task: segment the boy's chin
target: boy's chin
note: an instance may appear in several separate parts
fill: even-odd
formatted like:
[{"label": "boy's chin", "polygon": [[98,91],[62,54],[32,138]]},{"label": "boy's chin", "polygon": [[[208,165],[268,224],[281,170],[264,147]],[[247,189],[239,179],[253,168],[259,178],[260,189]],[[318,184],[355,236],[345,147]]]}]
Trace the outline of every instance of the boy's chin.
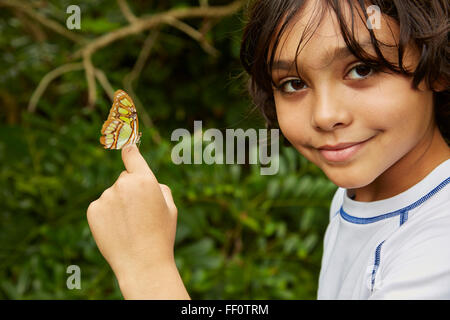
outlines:
[{"label": "boy's chin", "polygon": [[376,177],[370,174],[366,174],[361,172],[355,172],[355,170],[345,170],[327,169],[323,171],[327,176],[333,183],[339,187],[347,189],[355,189],[364,187],[368,185],[374,181]]}]

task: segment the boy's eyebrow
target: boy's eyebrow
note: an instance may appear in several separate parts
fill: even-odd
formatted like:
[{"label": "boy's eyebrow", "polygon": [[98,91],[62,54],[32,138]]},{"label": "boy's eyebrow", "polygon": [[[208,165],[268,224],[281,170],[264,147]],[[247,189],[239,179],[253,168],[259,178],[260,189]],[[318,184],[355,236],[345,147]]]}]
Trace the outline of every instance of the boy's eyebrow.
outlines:
[{"label": "boy's eyebrow", "polygon": [[[352,54],[346,45],[343,47],[338,47],[333,51],[326,54],[319,59],[320,64],[324,64],[328,61],[336,59],[342,60],[352,55]],[[275,60],[272,67],[272,71],[277,70],[290,70],[295,62],[287,60]],[[368,39],[358,44],[363,48],[372,48],[373,46],[371,41]]]}]

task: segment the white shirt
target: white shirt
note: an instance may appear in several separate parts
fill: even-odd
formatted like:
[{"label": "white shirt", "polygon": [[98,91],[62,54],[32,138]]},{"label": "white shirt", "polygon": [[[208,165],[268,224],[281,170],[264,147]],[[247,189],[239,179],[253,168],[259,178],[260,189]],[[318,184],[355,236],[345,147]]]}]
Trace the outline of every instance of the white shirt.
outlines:
[{"label": "white shirt", "polygon": [[324,239],[324,250],[319,280],[318,299],[450,299],[450,159],[437,166],[431,173],[418,183],[406,191],[388,199],[371,202],[358,202],[349,198],[345,189],[339,188],[334,195],[330,210],[330,220]]}]

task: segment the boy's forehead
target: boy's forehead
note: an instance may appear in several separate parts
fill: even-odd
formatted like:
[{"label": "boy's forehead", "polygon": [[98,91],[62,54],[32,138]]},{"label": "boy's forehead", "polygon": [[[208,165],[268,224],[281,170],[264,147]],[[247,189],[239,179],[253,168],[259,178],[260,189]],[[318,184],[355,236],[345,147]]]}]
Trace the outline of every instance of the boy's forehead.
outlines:
[{"label": "boy's forehead", "polygon": [[312,35],[316,37],[321,36],[329,40],[330,39],[336,40],[340,35],[336,17],[328,12],[326,12],[324,17],[319,21],[321,15],[322,5],[319,4],[323,1],[306,1],[300,8],[290,19],[281,35],[279,34],[282,27],[286,22],[287,14],[281,19],[273,35],[271,50],[275,40],[275,36],[279,36],[279,39],[276,54],[277,56],[283,51],[289,52],[296,49],[300,40],[306,34],[305,31],[315,30]]},{"label": "boy's forehead", "polygon": [[[333,10],[325,9],[323,17],[319,22],[321,15],[321,7],[314,4],[323,1],[307,1],[304,7],[301,8],[289,23],[279,39],[274,58],[275,61],[291,61],[300,60],[312,68],[321,68],[329,64],[336,58],[345,57],[347,54],[346,45],[342,35],[338,20]],[[398,33],[398,28],[388,16],[381,19],[381,26],[378,30],[373,30],[376,37],[380,42],[385,44],[384,49],[387,57],[394,55],[397,50],[396,46]],[[360,14],[364,17],[363,13],[356,13],[355,11],[354,22],[354,36],[364,50],[371,54],[375,54],[370,39],[370,34],[367,29],[366,22],[359,17]],[[347,18],[346,23],[351,29],[352,23],[351,13],[347,4],[344,16]],[[275,34],[278,33],[283,21],[278,28]],[[302,42],[299,48],[299,41]]]}]

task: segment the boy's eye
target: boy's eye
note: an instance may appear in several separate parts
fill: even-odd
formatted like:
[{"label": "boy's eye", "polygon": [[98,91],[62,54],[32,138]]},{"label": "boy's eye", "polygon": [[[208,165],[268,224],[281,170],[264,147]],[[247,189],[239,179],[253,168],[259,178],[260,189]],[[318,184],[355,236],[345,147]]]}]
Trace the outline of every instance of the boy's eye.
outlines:
[{"label": "boy's eye", "polygon": [[281,83],[278,88],[280,90],[284,93],[293,93],[305,88],[306,84],[302,81],[298,79],[290,79],[292,80],[288,80]]},{"label": "boy's eye", "polygon": [[365,79],[366,78],[373,74],[374,70],[373,68],[368,66],[364,64],[359,64],[352,68],[351,71],[347,74],[349,75],[353,75],[352,77],[357,80]]},{"label": "boy's eye", "polygon": [[[349,75],[354,80],[363,80],[378,72],[376,68],[371,67],[363,63],[361,63],[354,66],[347,75]],[[291,79],[282,82],[276,89],[280,91],[285,94],[291,94],[299,91],[306,88],[308,86],[302,80],[298,79]]]}]

